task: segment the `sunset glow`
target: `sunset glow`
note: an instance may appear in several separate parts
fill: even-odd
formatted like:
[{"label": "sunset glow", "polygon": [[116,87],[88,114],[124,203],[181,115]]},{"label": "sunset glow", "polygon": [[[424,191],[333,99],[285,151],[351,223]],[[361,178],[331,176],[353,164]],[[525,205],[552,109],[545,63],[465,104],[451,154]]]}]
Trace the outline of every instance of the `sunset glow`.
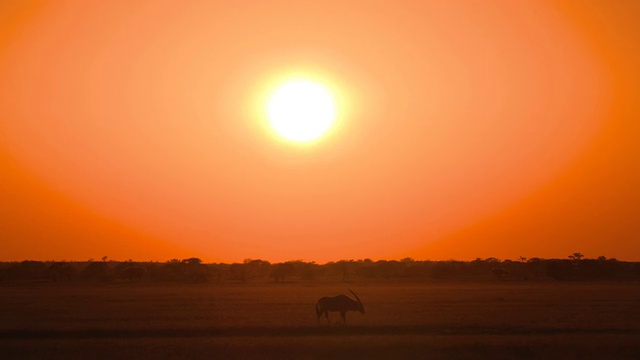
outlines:
[{"label": "sunset glow", "polygon": [[247,259],[327,261],[358,258],[474,259],[478,257],[564,257],[578,250],[589,257],[605,256],[640,261],[638,218],[640,211],[640,94],[640,2],[631,0],[539,1],[410,0],[392,1],[169,1],[49,1],[10,0],[0,2],[0,260],[97,258],[159,260],[196,256],[206,261],[240,261]]}]

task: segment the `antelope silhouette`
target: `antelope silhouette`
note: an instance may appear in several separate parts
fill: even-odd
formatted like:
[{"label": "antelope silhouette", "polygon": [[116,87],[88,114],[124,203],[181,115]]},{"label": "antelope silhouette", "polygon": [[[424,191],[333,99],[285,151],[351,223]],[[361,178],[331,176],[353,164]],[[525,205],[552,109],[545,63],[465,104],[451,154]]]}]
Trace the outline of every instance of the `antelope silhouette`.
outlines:
[{"label": "antelope silhouette", "polygon": [[363,314],[365,314],[364,307],[359,297],[350,288],[349,290],[355,297],[358,300],[356,301],[343,294],[332,297],[323,297],[318,300],[316,304],[317,323],[319,324],[321,316],[324,314],[327,321],[330,325],[329,312],[340,312],[343,324],[346,324],[346,313],[349,311],[358,311]]}]

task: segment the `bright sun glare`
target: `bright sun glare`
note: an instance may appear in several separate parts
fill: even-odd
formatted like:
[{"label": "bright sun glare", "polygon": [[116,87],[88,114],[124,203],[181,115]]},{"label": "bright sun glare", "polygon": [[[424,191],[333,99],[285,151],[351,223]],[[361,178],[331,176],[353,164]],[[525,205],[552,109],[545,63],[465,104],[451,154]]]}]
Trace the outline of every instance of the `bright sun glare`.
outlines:
[{"label": "bright sun glare", "polygon": [[334,100],[329,90],[317,83],[304,80],[297,80],[285,83],[275,90],[268,103],[268,117],[272,127],[279,135],[289,140],[297,142],[307,142],[317,139],[330,129],[335,117],[335,109]]}]

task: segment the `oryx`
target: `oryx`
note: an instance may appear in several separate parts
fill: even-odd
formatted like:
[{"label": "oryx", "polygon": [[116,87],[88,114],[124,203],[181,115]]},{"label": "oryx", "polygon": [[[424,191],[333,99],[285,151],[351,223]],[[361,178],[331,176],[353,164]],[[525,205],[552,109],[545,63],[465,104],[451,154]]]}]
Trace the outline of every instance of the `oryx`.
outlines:
[{"label": "oryx", "polygon": [[358,311],[363,314],[365,313],[364,307],[358,296],[350,289],[349,290],[355,297],[358,301],[355,301],[345,295],[339,295],[332,297],[323,297],[318,300],[316,304],[316,312],[318,325],[320,317],[324,314],[329,324],[330,324],[328,312],[340,312],[343,324],[346,324],[346,311]]}]

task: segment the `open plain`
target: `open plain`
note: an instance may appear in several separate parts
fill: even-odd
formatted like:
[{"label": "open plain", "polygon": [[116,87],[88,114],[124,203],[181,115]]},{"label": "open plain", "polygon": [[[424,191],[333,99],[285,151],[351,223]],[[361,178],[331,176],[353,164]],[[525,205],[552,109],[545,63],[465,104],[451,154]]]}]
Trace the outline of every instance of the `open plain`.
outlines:
[{"label": "open plain", "polygon": [[[567,358],[594,359],[599,358],[640,359],[640,284],[631,282],[619,283],[530,283],[524,282],[448,283],[400,282],[312,282],[233,284],[191,284],[139,282],[119,283],[13,283],[0,286],[0,346],[4,358],[39,359],[96,358],[100,359],[131,358],[336,358]],[[323,320],[317,325],[314,304],[319,297],[349,292],[348,287],[356,291],[364,303],[366,314],[348,312],[346,326],[339,324],[339,314],[331,313],[332,325]]]}]

